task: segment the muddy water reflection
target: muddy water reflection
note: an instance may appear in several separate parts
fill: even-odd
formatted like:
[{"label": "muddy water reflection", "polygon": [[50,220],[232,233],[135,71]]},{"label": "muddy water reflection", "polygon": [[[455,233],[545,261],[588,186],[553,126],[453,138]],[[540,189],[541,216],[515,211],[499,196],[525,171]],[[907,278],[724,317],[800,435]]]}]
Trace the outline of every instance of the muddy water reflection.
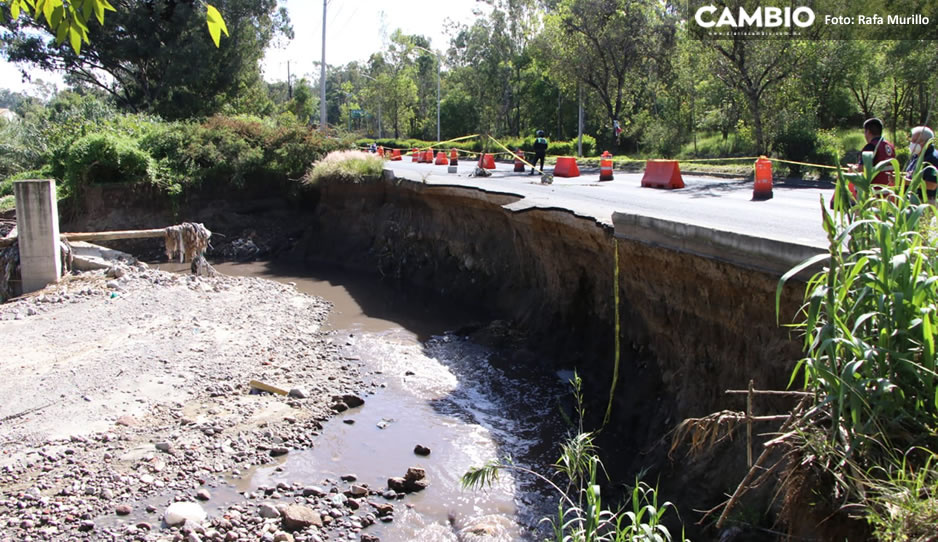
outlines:
[{"label": "muddy water reflection", "polygon": [[[360,357],[380,386],[363,407],[342,413],[325,425],[314,449],[290,455],[281,470],[259,468],[250,486],[299,482],[316,483],[351,473],[374,489],[385,489],[388,476],[402,476],[409,466],[425,467],[430,483],[429,489],[395,502],[395,522],[378,524],[365,530],[386,542],[407,540],[456,541],[456,530],[470,527],[493,535],[486,540],[534,540],[537,519],[553,512],[555,498],[529,477],[503,476],[496,486],[486,492],[461,490],[458,479],[470,467],[510,455],[519,464],[544,473],[557,454],[556,443],[564,432],[555,403],[569,392],[557,375],[490,363],[496,353],[461,336],[445,332],[474,320],[479,316],[436,300],[399,294],[373,278],[328,268],[296,270],[262,263],[218,265],[216,269],[227,274],[254,276],[295,283],[298,290],[330,300],[335,307],[329,323],[338,342],[345,345],[345,355]],[[429,457],[417,457],[412,451],[417,443],[433,450]]]}]

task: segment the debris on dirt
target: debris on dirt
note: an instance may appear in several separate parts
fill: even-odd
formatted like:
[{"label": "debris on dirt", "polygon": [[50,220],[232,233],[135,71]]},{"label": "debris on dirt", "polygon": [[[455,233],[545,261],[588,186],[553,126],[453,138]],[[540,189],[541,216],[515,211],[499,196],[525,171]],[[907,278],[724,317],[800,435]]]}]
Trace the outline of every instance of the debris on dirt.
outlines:
[{"label": "debris on dirt", "polygon": [[18,245],[15,244],[4,249],[0,249],[0,304],[14,296],[12,282],[19,279],[19,256]]},{"label": "debris on dirt", "polygon": [[252,393],[255,390],[259,392],[265,392],[280,395],[288,395],[287,391],[278,387],[271,385],[255,380],[251,380],[249,384],[252,389]]},{"label": "debris on dirt", "polygon": [[209,245],[211,233],[202,223],[188,223],[167,227],[165,231],[165,242],[167,259],[171,260],[178,256],[178,262],[193,261],[199,256],[203,255]]}]

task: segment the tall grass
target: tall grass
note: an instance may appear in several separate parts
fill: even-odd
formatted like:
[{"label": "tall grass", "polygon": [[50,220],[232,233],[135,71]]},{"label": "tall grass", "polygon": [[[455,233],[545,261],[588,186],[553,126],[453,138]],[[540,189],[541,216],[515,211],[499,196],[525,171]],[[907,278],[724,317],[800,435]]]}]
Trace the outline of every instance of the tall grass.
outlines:
[{"label": "tall grass", "polygon": [[304,179],[305,184],[315,184],[327,180],[346,182],[359,182],[380,177],[383,171],[384,160],[374,155],[359,151],[349,150],[345,151],[335,151],[331,152],[318,162],[314,163]]},{"label": "tall grass", "polygon": [[[813,406],[801,418],[791,443],[798,457],[793,468],[817,472],[815,482],[833,486],[813,490],[814,495],[825,495],[830,508],[866,518],[882,540],[931,540],[938,514],[938,472],[935,467],[936,428],[938,424],[938,374],[936,370],[935,334],[938,329],[938,257],[927,226],[935,214],[926,202],[921,163],[909,180],[891,188],[872,184],[872,178],[888,167],[902,171],[897,160],[873,164],[873,153],[863,153],[863,173],[839,174],[832,211],[821,201],[823,224],[830,246],[827,254],[818,255],[791,270],[780,280],[776,295],[777,315],[783,284],[809,267],[823,262],[825,267],[807,282],[803,308],[804,356],[793,370],[791,384],[799,380],[814,396]],[[856,189],[855,198],[847,187],[852,182]]]},{"label": "tall grass", "polygon": [[[921,164],[910,183],[901,183],[895,190],[871,184],[874,176],[891,165],[897,171],[902,171],[896,160],[873,165],[871,153],[864,153],[864,173],[840,175],[833,213],[822,202],[823,224],[829,240],[829,253],[805,262],[782,277],[776,296],[777,307],[783,283],[809,265],[826,260],[828,266],[808,281],[804,307],[805,356],[798,364],[791,379],[801,375],[806,388],[817,395],[817,409],[828,409],[831,415],[830,439],[843,446],[848,454],[871,439],[887,439],[921,431],[938,420],[938,376],[936,372],[935,335],[938,324],[938,261],[934,248],[921,233],[923,219],[930,216],[930,207],[925,202]],[[845,186],[849,180],[858,190],[855,200]]]}]

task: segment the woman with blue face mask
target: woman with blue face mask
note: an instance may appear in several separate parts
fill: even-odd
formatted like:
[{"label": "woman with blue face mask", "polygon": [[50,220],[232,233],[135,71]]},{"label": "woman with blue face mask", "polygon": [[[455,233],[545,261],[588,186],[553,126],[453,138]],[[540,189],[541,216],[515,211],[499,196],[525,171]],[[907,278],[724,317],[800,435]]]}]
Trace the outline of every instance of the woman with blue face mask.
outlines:
[{"label": "woman with blue face mask", "polygon": [[917,126],[911,130],[909,138],[909,148],[911,156],[906,168],[906,177],[910,178],[918,166],[919,161],[924,161],[923,168],[923,176],[926,186],[928,201],[934,204],[938,187],[938,153],[931,141],[934,137],[934,132],[926,126]]}]

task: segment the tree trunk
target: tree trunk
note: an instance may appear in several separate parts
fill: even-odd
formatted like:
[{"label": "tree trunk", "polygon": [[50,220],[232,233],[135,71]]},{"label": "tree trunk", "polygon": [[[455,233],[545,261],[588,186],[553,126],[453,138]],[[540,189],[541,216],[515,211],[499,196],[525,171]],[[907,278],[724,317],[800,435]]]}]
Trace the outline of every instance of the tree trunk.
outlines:
[{"label": "tree trunk", "polygon": [[757,151],[761,154],[766,152],[764,139],[763,124],[763,120],[761,114],[761,103],[760,96],[756,93],[750,91],[749,97],[751,112],[753,117],[754,129],[756,141]]}]

